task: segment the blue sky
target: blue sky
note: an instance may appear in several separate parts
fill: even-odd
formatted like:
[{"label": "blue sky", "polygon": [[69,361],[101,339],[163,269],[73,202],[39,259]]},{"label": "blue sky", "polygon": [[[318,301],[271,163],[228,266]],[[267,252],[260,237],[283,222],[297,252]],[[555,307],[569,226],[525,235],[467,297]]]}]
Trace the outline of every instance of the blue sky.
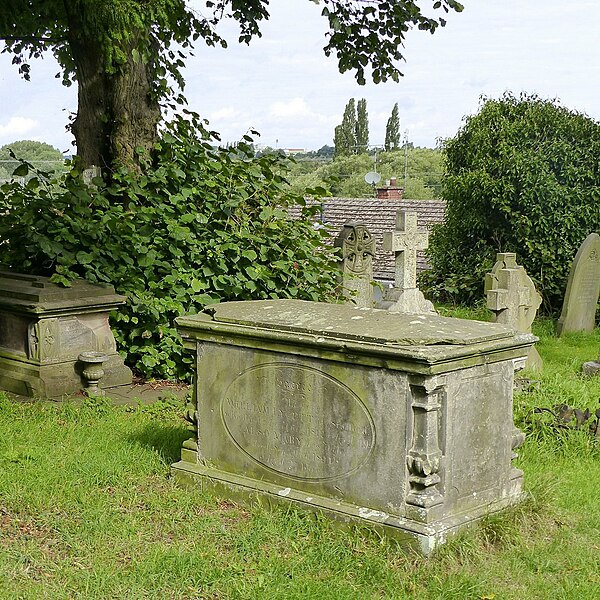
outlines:
[{"label": "blue sky", "polygon": [[[401,128],[415,145],[434,146],[437,139],[455,135],[465,115],[477,112],[480,96],[498,97],[506,91],[536,93],[545,98],[558,98],[563,105],[586,113],[600,121],[600,0],[463,0],[465,12],[449,15],[447,27],[433,34],[411,31],[405,47],[406,62],[400,65],[405,76],[399,83],[359,86],[351,73],[338,74],[335,58],[326,58],[322,51],[327,24],[318,5],[308,0],[272,0],[271,18],[263,27],[263,36],[248,46],[236,44],[234,28],[224,28],[231,47],[225,50],[198,46],[185,71],[186,93],[190,107],[209,119],[213,129],[221,132],[224,141],[236,141],[252,127],[261,132],[260,143],[285,148],[315,149],[332,142],[334,126],[339,123],[348,98],[367,98],[371,144],[383,144],[386,123],[395,102],[399,103]],[[0,145],[20,139],[35,139],[49,143],[65,151],[72,152],[72,137],[64,130],[69,116],[76,109],[76,88],[64,88],[54,76],[59,69],[50,57],[33,65],[31,82],[21,81],[7,55],[0,55]]]}]

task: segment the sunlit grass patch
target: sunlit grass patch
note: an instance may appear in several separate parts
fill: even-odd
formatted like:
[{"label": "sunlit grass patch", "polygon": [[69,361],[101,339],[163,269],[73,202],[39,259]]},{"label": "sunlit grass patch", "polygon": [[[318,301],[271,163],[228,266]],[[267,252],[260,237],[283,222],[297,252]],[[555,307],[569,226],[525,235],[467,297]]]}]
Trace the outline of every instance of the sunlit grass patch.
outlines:
[{"label": "sunlit grass patch", "polygon": [[597,483],[600,479],[600,453],[597,440],[585,430],[558,430],[549,423],[531,418],[532,408],[567,403],[583,408],[595,406],[600,395],[600,378],[585,379],[579,374],[582,361],[596,358],[600,347],[599,332],[554,338],[553,323],[535,324],[545,368],[541,373],[520,373],[528,381],[514,399],[516,422],[528,434],[515,465],[524,470],[528,499],[517,507],[490,516],[438,549],[428,560],[418,556],[391,540],[362,528],[340,528],[325,518],[288,507],[269,511],[260,506],[243,507],[198,489],[180,489],[169,476],[169,465],[177,459],[182,441],[190,435],[183,417],[184,402],[173,400],[150,406],[120,407],[103,398],[74,403],[13,403],[0,393],[0,598],[219,598],[312,598],[501,599],[594,598],[600,595],[600,506]]}]

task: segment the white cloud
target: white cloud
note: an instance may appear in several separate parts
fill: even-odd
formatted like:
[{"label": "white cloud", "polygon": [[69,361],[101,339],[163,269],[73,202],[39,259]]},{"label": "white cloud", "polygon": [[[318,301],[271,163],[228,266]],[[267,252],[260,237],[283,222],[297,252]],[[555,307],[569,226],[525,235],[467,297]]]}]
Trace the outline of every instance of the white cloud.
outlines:
[{"label": "white cloud", "polygon": [[37,120],[26,117],[18,117],[11,117],[6,124],[0,124],[0,137],[7,138],[17,136],[21,136],[34,129],[39,125]]},{"label": "white cloud", "polygon": [[209,121],[225,120],[226,119],[228,120],[238,118],[243,114],[238,110],[232,107],[224,107],[220,109],[213,112],[208,115]]},{"label": "white cloud", "polygon": [[281,101],[271,104],[269,112],[269,116],[275,118],[284,118],[282,119],[297,117],[308,117],[313,116],[313,113],[308,106],[305,100],[298,97],[288,101]]}]

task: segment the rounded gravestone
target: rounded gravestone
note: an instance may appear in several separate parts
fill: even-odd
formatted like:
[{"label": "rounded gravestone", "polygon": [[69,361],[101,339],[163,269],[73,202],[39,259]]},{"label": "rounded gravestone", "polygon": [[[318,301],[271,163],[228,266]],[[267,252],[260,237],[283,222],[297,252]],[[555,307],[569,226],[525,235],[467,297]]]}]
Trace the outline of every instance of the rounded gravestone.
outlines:
[{"label": "rounded gravestone", "polygon": [[600,292],[600,235],[592,232],[581,245],[576,255],[571,267],[561,314],[557,326],[558,336],[565,332],[586,331],[592,331],[595,326],[595,320]]}]

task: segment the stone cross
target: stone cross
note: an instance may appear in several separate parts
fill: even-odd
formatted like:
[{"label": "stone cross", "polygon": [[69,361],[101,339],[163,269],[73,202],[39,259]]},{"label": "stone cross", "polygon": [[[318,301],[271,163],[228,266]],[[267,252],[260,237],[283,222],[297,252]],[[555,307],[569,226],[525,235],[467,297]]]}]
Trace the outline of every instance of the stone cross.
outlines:
[{"label": "stone cross", "polygon": [[340,267],[342,274],[342,293],[346,298],[357,306],[372,308],[374,303],[373,286],[373,270],[372,265],[375,252],[375,241],[365,225],[352,222],[347,222],[334,242],[334,246],[342,249],[342,259],[340,263]]},{"label": "stone cross", "polygon": [[384,233],[383,246],[385,251],[395,251],[395,287],[402,289],[416,288],[417,250],[424,250],[428,248],[428,232],[424,230],[419,230],[417,226],[417,212],[407,212],[399,210],[396,217],[396,231]]},{"label": "stone cross", "polygon": [[[491,272],[485,275],[485,291],[487,299],[487,307],[495,313],[495,321],[509,326],[521,333],[531,333],[531,327],[542,299],[524,268],[516,263],[516,253],[497,253],[496,262]],[[527,359],[526,366],[533,369],[538,370],[542,368],[542,361],[536,349],[532,347]]]},{"label": "stone cross", "polygon": [[417,251],[424,250],[428,247],[428,232],[417,228],[417,213],[398,210],[396,218],[396,231],[384,233],[383,244],[384,251],[391,251],[395,253],[395,280],[394,287],[387,292],[381,306],[393,312],[414,313],[435,313],[432,303],[425,298],[416,285],[417,271]]}]

